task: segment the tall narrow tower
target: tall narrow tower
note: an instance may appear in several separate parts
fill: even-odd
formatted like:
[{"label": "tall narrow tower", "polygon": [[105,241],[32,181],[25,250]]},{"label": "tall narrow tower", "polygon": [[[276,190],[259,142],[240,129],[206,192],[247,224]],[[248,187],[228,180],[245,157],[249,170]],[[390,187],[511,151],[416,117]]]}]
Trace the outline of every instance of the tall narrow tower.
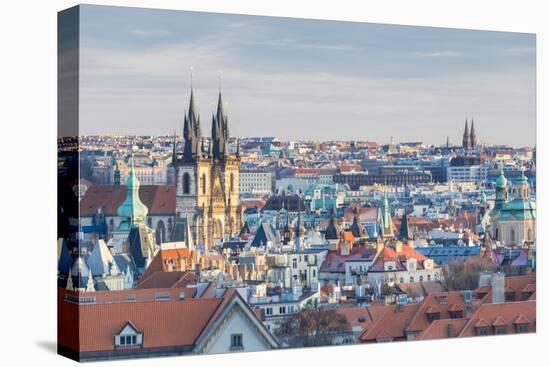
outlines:
[{"label": "tall narrow tower", "polygon": [[391,219],[389,204],[387,196],[387,191],[385,191],[384,194],[383,208],[382,217],[382,237],[385,238],[390,238],[394,237],[393,226]]},{"label": "tall narrow tower", "polygon": [[473,117],[471,121],[470,138],[470,145],[471,149],[475,149],[477,146],[477,136],[474,128],[474,124]]},{"label": "tall narrow tower", "polygon": [[191,227],[192,231],[195,229],[195,217],[197,205],[198,181],[197,162],[200,157],[201,137],[200,117],[196,112],[193,89],[191,86],[189,106],[188,111],[184,118],[183,137],[183,156],[178,156],[176,151],[174,155],[175,160],[174,164],[175,168],[176,188],[176,216],[180,218],[186,218]]},{"label": "tall narrow tower", "polygon": [[468,127],[468,123],[467,118],[465,122],[465,127],[463,137],[463,149],[467,150],[470,149],[471,140],[470,135],[470,133]]}]

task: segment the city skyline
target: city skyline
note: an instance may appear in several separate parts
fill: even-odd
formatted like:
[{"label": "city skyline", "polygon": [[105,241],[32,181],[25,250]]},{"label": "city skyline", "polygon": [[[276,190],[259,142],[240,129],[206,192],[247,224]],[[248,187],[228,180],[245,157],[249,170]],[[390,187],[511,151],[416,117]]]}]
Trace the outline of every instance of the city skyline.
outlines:
[{"label": "city skyline", "polygon": [[[217,99],[220,76],[226,110],[232,123],[232,136],[277,136],[284,140],[301,139],[324,140],[362,140],[389,143],[391,135],[398,141],[421,141],[436,145],[444,144],[448,135],[458,145],[464,118],[474,118],[480,142],[494,145],[531,146],[535,145],[535,36],[530,34],[343,22],[108,7],[83,6],[81,10],[82,27],[80,35],[80,125],[82,134],[118,134],[161,135],[181,130],[193,72],[193,84],[204,135],[208,132],[208,124]],[[122,14],[125,19],[124,25],[117,21]]]}]

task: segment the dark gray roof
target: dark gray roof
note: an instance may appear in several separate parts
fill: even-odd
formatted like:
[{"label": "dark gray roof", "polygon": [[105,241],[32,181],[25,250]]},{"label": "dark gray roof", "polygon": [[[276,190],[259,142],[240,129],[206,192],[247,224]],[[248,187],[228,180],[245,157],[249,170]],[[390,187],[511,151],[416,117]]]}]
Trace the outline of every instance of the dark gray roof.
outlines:
[{"label": "dark gray roof", "polygon": [[252,240],[251,247],[257,247],[264,246],[270,241],[273,243],[278,243],[278,238],[275,234],[274,230],[269,224],[264,222],[260,224],[253,241]]}]

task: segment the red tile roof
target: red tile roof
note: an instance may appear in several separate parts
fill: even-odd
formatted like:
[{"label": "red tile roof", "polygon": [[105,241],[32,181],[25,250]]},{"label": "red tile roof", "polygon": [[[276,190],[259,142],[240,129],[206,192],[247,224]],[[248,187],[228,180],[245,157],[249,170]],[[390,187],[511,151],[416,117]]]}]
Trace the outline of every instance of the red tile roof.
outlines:
[{"label": "red tile roof", "polygon": [[[439,313],[439,319],[451,319],[452,317],[451,312],[461,311],[467,308],[464,299],[464,292],[458,291],[451,292],[438,292],[428,295],[421,303],[417,313],[413,317],[406,330],[418,332],[425,330],[431,323],[426,315],[429,313]],[[474,299],[471,304],[472,306],[472,311],[478,308],[480,304],[480,300]]]},{"label": "red tile roof", "polygon": [[[124,185],[119,186],[109,185],[92,185],[86,192],[80,203],[80,216],[90,216],[98,212],[98,208],[102,208],[103,215],[111,216],[116,215],[117,210],[124,200],[126,195],[126,189]],[[174,185],[141,185],[139,191],[139,197],[149,210],[149,215],[175,214],[176,188]]]},{"label": "red tile roof", "polygon": [[[178,271],[168,272],[158,271],[145,278],[141,279],[136,287],[137,289],[160,288],[188,288],[189,285],[196,285],[198,281],[198,277],[194,274],[190,272],[186,272]],[[196,290],[195,288],[192,289]]]},{"label": "red tile roof", "polygon": [[458,336],[460,337],[477,335],[476,328],[483,327],[489,327],[494,324],[503,325],[507,334],[516,333],[514,322],[519,319],[523,321],[524,317],[528,322],[528,332],[536,332],[536,301],[523,301],[521,302],[511,302],[499,304],[492,304],[488,303],[482,304],[476,312],[472,316]]},{"label": "red tile roof", "polygon": [[345,261],[357,261],[362,260],[366,261],[371,260],[375,254],[375,250],[372,248],[358,245],[353,247],[352,248],[348,256],[342,255],[337,251],[328,251],[328,252],[321,266],[320,271],[322,272],[341,273],[345,273]]},{"label": "red tile roof", "polygon": [[468,320],[464,318],[460,318],[458,319],[450,319],[436,320],[429,325],[426,329],[416,336],[415,340],[424,340],[441,339],[451,337],[456,337],[459,332],[463,329]]},{"label": "red tile roof", "polygon": [[[155,348],[175,346],[192,346],[223,300],[218,298],[129,302],[118,302],[87,304],[78,304],[65,301],[64,296],[72,292],[59,289],[58,312],[59,325],[58,342],[63,347],[82,352],[111,351],[115,349],[113,338],[129,321],[139,330],[144,332],[143,348]],[[101,292],[90,292],[85,295],[91,297]]]},{"label": "red tile roof", "polygon": [[[378,219],[378,208],[374,207],[359,207],[357,209],[359,217],[359,222],[362,223],[376,222]],[[344,222],[348,223],[352,223],[355,215],[355,210],[351,208],[344,208],[344,214],[343,218]]]},{"label": "red tile roof", "polygon": [[[396,339],[401,339],[405,338],[405,329],[415,314],[418,310],[420,306],[419,304],[408,304],[403,306],[394,305],[386,306],[384,312],[359,338],[363,342],[373,342],[377,339],[390,337]],[[399,311],[399,307],[403,307],[401,311]]]},{"label": "red tile roof", "polygon": [[406,269],[405,262],[409,259],[417,259],[417,268],[422,270],[424,261],[428,258],[418,252],[412,247],[408,245],[403,245],[401,251],[397,252],[394,248],[387,246],[384,247],[378,256],[369,270],[371,272],[384,272],[384,263],[390,261],[396,261],[396,267],[393,271],[402,271]]}]

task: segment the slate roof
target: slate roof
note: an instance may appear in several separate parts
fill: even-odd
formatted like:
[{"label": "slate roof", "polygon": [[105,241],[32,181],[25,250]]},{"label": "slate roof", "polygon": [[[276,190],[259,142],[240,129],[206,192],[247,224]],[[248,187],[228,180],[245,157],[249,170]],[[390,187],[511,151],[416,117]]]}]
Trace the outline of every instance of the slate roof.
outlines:
[{"label": "slate roof", "polygon": [[257,230],[253,240],[250,247],[259,247],[264,246],[270,241],[273,243],[277,243],[279,240],[271,226],[268,223],[262,222]]}]

